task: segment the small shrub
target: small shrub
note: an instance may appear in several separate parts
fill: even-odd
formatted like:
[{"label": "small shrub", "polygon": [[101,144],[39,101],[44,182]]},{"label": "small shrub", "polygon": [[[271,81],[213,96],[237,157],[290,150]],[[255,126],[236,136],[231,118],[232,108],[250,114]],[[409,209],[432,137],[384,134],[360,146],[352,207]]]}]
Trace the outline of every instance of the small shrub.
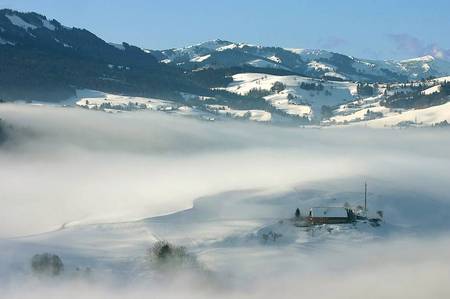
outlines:
[{"label": "small shrub", "polygon": [[199,263],[194,255],[187,252],[186,248],[182,246],[177,246],[170,243],[166,241],[158,241],[148,250],[148,254],[151,262],[155,263],[157,266],[161,266],[166,268],[170,268],[174,269],[182,267],[198,267]]},{"label": "small shrub", "polygon": [[450,127],[450,123],[446,120],[443,121],[438,123],[433,124],[433,127]]},{"label": "small shrub", "polygon": [[31,264],[32,271],[36,274],[43,275],[54,276],[58,276],[63,272],[64,268],[63,262],[59,256],[54,254],[46,253],[41,254],[37,254],[32,257]]},{"label": "small shrub", "polygon": [[254,98],[262,98],[266,96],[270,95],[270,91],[264,89],[258,88],[253,88],[251,89],[250,89],[246,95],[246,96]]},{"label": "small shrub", "polygon": [[365,83],[358,83],[357,88],[357,92],[359,96],[373,96],[375,92],[375,90],[373,86],[369,84]]},{"label": "small shrub", "polygon": [[0,121],[0,144],[2,144],[7,138],[6,139],[7,134],[6,131],[6,127],[3,121],[2,120],[1,118]]},{"label": "small shrub", "polygon": [[322,119],[326,119],[330,118],[334,115],[333,112],[333,108],[329,106],[325,105],[322,105],[321,107],[321,111]]},{"label": "small shrub", "polygon": [[279,93],[285,89],[286,87],[286,85],[279,81],[276,81],[271,88],[271,91],[274,92]]},{"label": "small shrub", "polygon": [[369,109],[368,109],[365,114],[364,117],[365,120],[370,120],[379,118],[383,117],[383,113],[381,112],[376,112],[372,111]]},{"label": "small shrub", "polygon": [[302,82],[299,87],[305,90],[309,90],[322,91],[324,88],[323,84],[319,83],[318,84],[314,83],[310,83]]},{"label": "small shrub", "polygon": [[266,243],[270,241],[275,243],[277,240],[283,236],[281,233],[273,232],[274,231],[270,231],[267,233],[263,233],[262,236],[262,240]]},{"label": "small shrub", "polygon": [[291,101],[295,99],[295,96],[293,94],[289,93],[287,97],[288,100]]}]

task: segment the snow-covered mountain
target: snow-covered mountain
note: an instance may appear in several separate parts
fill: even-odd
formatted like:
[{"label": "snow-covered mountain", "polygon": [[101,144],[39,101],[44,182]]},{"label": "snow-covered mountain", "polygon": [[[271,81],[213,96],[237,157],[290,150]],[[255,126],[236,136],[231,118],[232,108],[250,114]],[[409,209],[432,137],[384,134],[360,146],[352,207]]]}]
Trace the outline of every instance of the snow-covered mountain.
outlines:
[{"label": "snow-covered mountain", "polygon": [[[141,109],[148,109],[212,120],[232,118],[263,122],[299,124],[303,125],[318,124],[345,124],[372,121],[385,124],[381,119],[394,116],[400,121],[391,121],[386,125],[411,124],[435,125],[450,120],[450,116],[433,107],[441,107],[450,101],[447,79],[433,79],[450,75],[450,62],[428,56],[399,61],[379,61],[362,59],[322,50],[294,49],[257,46],[220,40],[215,40],[179,49],[161,50],[147,50],[126,43],[116,44],[105,41],[85,29],[70,28],[36,13],[23,13],[4,8],[0,13],[0,100],[51,101],[56,102],[66,100],[85,108],[108,111],[125,111]],[[425,118],[420,117],[406,118],[406,112],[418,109],[431,109],[432,116]],[[79,90],[93,90],[100,97],[80,96]],[[405,112],[401,118],[396,116]]]},{"label": "snow-covered mountain", "polygon": [[44,16],[34,13],[25,13],[3,8],[0,12],[0,64],[2,68],[0,75],[0,98],[6,100],[36,100],[59,101],[75,95],[75,88],[89,88],[118,93],[153,96],[167,96],[177,91],[198,91],[202,88],[197,88],[181,70],[159,63],[152,55],[138,47],[125,43],[118,45],[108,43],[92,33],[84,29],[66,27],[55,20],[49,20]]},{"label": "snow-covered mountain", "polygon": [[337,53],[321,50],[297,49],[258,46],[221,40],[214,40],[187,47],[151,52],[160,62],[176,65],[189,70],[212,67],[213,68],[225,68],[245,65],[263,68],[283,69],[311,77],[338,80],[346,80],[376,82],[389,82],[415,80],[424,78],[444,76],[450,74],[450,62],[429,56],[400,61],[387,60],[387,61],[363,59]]}]

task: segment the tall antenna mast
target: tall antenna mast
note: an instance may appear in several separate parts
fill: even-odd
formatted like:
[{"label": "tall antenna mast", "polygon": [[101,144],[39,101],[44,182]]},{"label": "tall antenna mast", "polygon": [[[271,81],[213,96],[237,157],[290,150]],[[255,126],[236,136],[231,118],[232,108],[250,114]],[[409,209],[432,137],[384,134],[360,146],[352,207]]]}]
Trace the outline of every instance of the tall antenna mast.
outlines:
[{"label": "tall antenna mast", "polygon": [[364,203],[364,208],[365,214],[367,217],[367,182],[365,182],[365,188]]}]

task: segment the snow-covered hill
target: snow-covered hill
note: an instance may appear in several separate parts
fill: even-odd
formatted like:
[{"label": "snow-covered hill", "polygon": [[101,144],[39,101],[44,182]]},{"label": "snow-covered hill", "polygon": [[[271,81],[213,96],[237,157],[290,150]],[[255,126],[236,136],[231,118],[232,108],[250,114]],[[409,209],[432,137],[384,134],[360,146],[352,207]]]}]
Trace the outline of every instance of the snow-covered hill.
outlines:
[{"label": "snow-covered hill", "polygon": [[233,75],[233,82],[228,85],[227,91],[243,95],[260,94],[275,111],[281,111],[290,116],[309,119],[312,124],[317,124],[320,120],[322,125],[334,125],[359,124],[382,127],[405,126],[421,126],[446,125],[450,120],[448,109],[448,104],[450,100],[449,87],[450,77],[443,77],[430,80],[417,81],[410,83],[382,84],[365,84],[348,81],[334,81],[297,76],[281,76],[253,73],[244,73]]},{"label": "snow-covered hill", "polygon": [[7,9],[0,9],[0,57],[2,68],[0,74],[0,98],[7,101],[20,100],[36,100],[52,102],[59,102],[75,95],[75,89],[91,89],[124,94],[142,95],[151,97],[165,95],[172,95],[177,92],[199,92],[208,93],[207,89],[191,81],[182,70],[159,63],[153,55],[137,47],[124,43],[119,45],[108,43],[86,29],[72,28],[67,27],[55,20],[51,20],[42,15],[30,12],[25,13]]},{"label": "snow-covered hill", "polygon": [[[450,121],[450,100],[446,94],[444,86],[450,77],[444,77],[420,82],[397,84],[363,85],[373,90],[372,96],[361,94],[361,84],[345,81],[328,81],[299,76],[282,76],[252,73],[244,73],[233,75],[233,82],[226,87],[226,91],[246,98],[253,95],[261,97],[267,104],[266,109],[243,109],[233,108],[225,104],[218,104],[216,98],[206,97],[190,94],[183,94],[185,101],[162,100],[155,98],[138,97],[119,95],[90,90],[77,90],[76,96],[60,104],[80,107],[92,110],[99,110],[112,113],[145,110],[150,110],[211,121],[218,120],[233,119],[277,123],[284,122],[286,118],[290,118],[293,124],[308,124],[329,126],[352,125],[378,127],[435,126],[447,125]],[[393,107],[389,102],[392,98],[396,98],[399,94],[407,99],[405,107]],[[428,101],[425,106],[416,100],[415,96]],[[37,101],[33,104],[42,104]]]},{"label": "snow-covered hill", "polygon": [[415,80],[424,78],[444,76],[450,74],[450,62],[429,56],[400,61],[387,60],[387,61],[363,59],[337,53],[321,50],[297,49],[274,47],[255,46],[243,43],[237,43],[221,40],[213,40],[188,47],[150,52],[162,62],[176,65],[190,70],[208,67],[223,68],[246,65],[263,68],[282,69],[317,78],[331,78],[339,80],[350,80],[376,82],[389,82]]},{"label": "snow-covered hill", "polygon": [[64,102],[63,105],[74,106],[80,107],[92,110],[97,110],[111,113],[130,112],[144,110],[158,111],[181,116],[192,117],[203,120],[211,121],[228,118],[261,122],[270,122],[272,117],[271,113],[263,110],[253,109],[232,109],[226,105],[208,104],[208,98],[195,95],[183,94],[187,100],[192,99],[203,101],[205,105],[199,106],[193,106],[185,103],[153,98],[138,97],[118,95],[90,90],[76,90],[76,97]]},{"label": "snow-covered hill", "polygon": [[[321,108],[324,104],[332,106],[357,97],[357,84],[352,82],[328,81],[315,79],[299,76],[280,76],[251,73],[233,75],[233,81],[227,88],[228,91],[244,95],[256,90],[269,93],[263,98],[276,109],[285,112],[290,115],[311,119],[318,119],[321,115]],[[281,84],[280,90],[274,91],[273,90],[275,84]]]},{"label": "snow-covered hill", "polygon": [[380,84],[372,96],[366,97],[361,97],[353,101],[349,101],[340,105],[333,107],[332,115],[321,122],[326,125],[360,125],[374,127],[397,127],[420,126],[446,126],[450,121],[450,96],[448,90],[448,82],[450,82],[450,77],[442,77],[431,80],[402,84]]}]

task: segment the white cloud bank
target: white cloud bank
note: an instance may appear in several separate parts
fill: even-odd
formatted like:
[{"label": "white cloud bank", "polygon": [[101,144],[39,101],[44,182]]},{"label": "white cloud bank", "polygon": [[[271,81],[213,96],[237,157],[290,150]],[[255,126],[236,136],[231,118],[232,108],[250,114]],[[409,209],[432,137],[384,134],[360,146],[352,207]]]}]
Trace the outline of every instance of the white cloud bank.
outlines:
[{"label": "white cloud bank", "polygon": [[291,128],[280,128],[242,123],[209,123],[150,112],[112,115],[78,109],[2,104],[0,108],[0,117],[15,128],[13,138],[0,148],[0,205],[0,236],[14,236],[41,232],[58,228],[65,223],[128,220],[163,214],[190,207],[195,198],[231,190],[262,188],[270,190],[284,188],[303,183],[338,178],[361,176],[361,180],[368,176],[393,182],[411,190],[426,191],[447,201],[450,158],[448,152],[450,145],[449,132],[440,130],[374,130],[352,129],[310,130]]},{"label": "white cloud bank", "polygon": [[[449,227],[450,132],[445,130],[304,129],[275,127],[235,122],[209,123],[151,112],[110,115],[105,113],[78,109],[6,104],[0,104],[0,117],[14,128],[9,140],[0,147],[0,277],[0,298],[16,299],[87,298],[264,298],[448,298],[450,273],[449,237],[445,229]],[[90,223],[137,219],[188,208],[196,198],[228,191],[244,189],[261,189],[274,194],[281,194],[295,187],[323,184],[345,199],[351,182],[359,183],[368,178],[373,182],[373,201],[382,206],[391,221],[399,225],[421,225],[427,233],[413,237],[365,242],[346,240],[338,242],[311,243],[303,247],[293,244],[272,247],[239,245],[203,251],[200,259],[216,271],[222,285],[211,286],[189,274],[167,284],[139,279],[125,282],[103,278],[89,282],[62,279],[48,282],[30,280],[10,272],[9,264],[16,259],[25,261],[28,256],[43,248],[52,249],[59,236],[13,241],[4,238],[48,231],[58,228],[65,223]],[[116,250],[133,244],[119,244],[121,240],[110,240],[104,227],[91,236],[92,240],[79,239],[83,230],[62,236],[63,244],[70,249],[70,237],[82,249],[104,235],[106,241],[115,242]],[[70,264],[76,257],[75,247],[62,258]],[[38,246],[33,240],[47,241]],[[395,194],[396,190],[401,190],[406,194]]]}]

